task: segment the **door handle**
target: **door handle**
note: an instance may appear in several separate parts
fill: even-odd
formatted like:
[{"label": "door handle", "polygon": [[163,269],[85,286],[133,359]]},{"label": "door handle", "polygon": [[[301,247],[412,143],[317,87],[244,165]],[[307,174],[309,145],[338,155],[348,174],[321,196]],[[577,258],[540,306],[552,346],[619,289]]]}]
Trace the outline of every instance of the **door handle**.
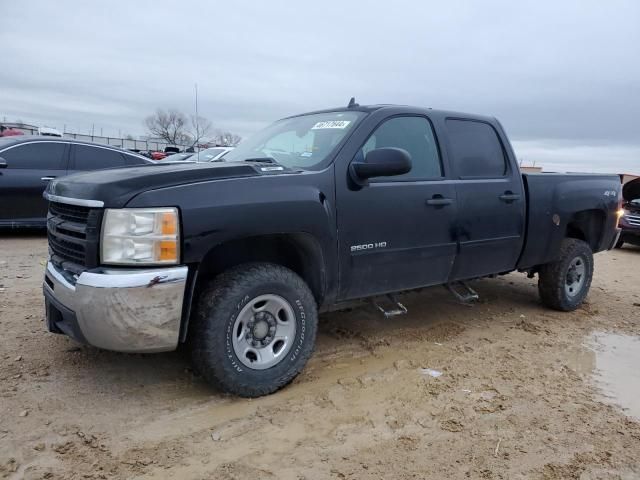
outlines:
[{"label": "door handle", "polygon": [[434,195],[432,198],[427,200],[426,204],[430,206],[441,207],[452,204],[453,200],[450,198],[445,198],[440,195]]},{"label": "door handle", "polygon": [[41,177],[41,180],[44,181],[50,181],[56,178],[55,176],[44,176],[46,177]]},{"label": "door handle", "polygon": [[511,203],[520,199],[522,197],[518,194],[514,194],[511,192],[506,192],[498,197],[500,200],[507,203]]}]

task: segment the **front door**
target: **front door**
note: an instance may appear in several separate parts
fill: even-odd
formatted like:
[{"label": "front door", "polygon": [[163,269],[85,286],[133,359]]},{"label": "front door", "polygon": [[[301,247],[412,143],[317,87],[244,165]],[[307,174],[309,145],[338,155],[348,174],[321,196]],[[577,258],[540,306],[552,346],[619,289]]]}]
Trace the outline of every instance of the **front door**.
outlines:
[{"label": "front door", "polygon": [[388,147],[403,148],[411,154],[413,168],[407,174],[386,178],[372,179],[368,185],[358,189],[350,188],[337,188],[337,207],[340,266],[339,300],[348,299],[443,283],[447,280],[456,254],[456,244],[454,236],[454,225],[456,214],[456,193],[454,184],[446,180],[435,135],[430,121],[424,116],[396,116],[383,121],[372,133],[356,154],[355,160],[362,160],[367,152],[375,148]]},{"label": "front door", "polygon": [[0,153],[0,157],[6,161],[7,166],[0,171],[0,222],[7,224],[14,222],[20,222],[26,225],[45,225],[47,213],[47,202],[43,197],[43,193],[48,183],[52,179],[66,174],[67,160],[67,143],[55,141],[35,141],[28,143],[22,143],[8,148]]}]

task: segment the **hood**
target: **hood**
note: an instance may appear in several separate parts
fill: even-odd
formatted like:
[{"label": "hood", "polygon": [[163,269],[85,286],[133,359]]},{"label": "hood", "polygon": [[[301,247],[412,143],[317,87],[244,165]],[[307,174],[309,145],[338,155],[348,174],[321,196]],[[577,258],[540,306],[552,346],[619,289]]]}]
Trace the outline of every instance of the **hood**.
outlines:
[{"label": "hood", "polygon": [[624,184],[622,190],[623,197],[626,202],[629,202],[636,199],[640,199],[640,177]]},{"label": "hood", "polygon": [[198,163],[181,161],[172,163],[167,162],[122,168],[93,171],[74,174],[51,181],[46,191],[49,194],[79,199],[103,201],[106,207],[122,207],[132,198],[140,193],[155,189],[192,183],[246,177],[287,173],[292,171],[280,166],[262,163],[240,162],[232,162]]}]

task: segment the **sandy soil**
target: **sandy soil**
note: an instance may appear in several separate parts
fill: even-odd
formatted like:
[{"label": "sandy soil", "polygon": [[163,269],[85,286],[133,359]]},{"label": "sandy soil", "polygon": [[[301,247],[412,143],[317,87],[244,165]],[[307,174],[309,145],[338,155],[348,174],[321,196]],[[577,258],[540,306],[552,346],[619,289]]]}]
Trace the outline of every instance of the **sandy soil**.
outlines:
[{"label": "sandy soil", "polygon": [[[595,332],[640,335],[640,249],[634,247],[597,255],[594,283],[587,303],[576,312],[564,314],[544,309],[538,302],[535,282],[519,274],[474,282],[482,301],[473,307],[456,304],[441,287],[402,296],[410,314],[386,321],[373,308],[365,307],[323,316],[316,353],[301,376],[293,384],[275,395],[251,401],[220,395],[193,373],[184,354],[128,355],[101,351],[44,331],[41,280],[46,250],[45,238],[37,234],[19,236],[4,233],[0,241],[0,478],[83,478],[322,479],[326,478],[385,479],[615,479],[640,478],[640,425],[602,394],[594,377],[595,353],[589,346]],[[441,370],[442,376],[434,379],[420,369]]]}]

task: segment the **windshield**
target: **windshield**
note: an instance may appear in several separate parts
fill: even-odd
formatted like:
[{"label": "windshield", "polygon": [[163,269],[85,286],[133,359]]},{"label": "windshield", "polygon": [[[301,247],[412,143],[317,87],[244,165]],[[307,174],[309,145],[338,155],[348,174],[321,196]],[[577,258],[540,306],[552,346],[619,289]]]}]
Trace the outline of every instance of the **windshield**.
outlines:
[{"label": "windshield", "polygon": [[349,111],[342,111],[300,116],[280,120],[245,140],[234,150],[226,154],[224,158],[226,162],[271,158],[282,165],[291,168],[312,169],[322,164],[329,156],[336,146],[353,128],[359,119],[365,115],[361,112]]}]

